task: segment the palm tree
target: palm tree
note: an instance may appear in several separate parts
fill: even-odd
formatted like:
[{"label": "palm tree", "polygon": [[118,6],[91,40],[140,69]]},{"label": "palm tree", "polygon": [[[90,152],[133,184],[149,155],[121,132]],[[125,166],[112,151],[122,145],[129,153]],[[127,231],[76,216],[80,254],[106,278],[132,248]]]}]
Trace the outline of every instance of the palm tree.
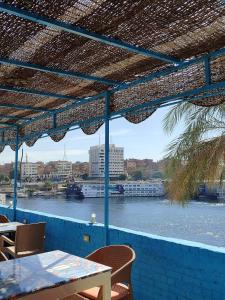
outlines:
[{"label": "palm tree", "polygon": [[195,195],[199,183],[206,182],[210,185],[223,179],[225,158],[225,104],[221,104],[217,106],[209,107],[201,107],[187,102],[183,102],[176,105],[168,112],[163,121],[164,130],[169,134],[173,132],[178,123],[183,122],[184,126],[183,132],[174,140],[168,145],[166,157],[168,162],[167,167],[167,174],[171,179],[168,184],[168,192],[171,199],[183,202],[189,199]]}]

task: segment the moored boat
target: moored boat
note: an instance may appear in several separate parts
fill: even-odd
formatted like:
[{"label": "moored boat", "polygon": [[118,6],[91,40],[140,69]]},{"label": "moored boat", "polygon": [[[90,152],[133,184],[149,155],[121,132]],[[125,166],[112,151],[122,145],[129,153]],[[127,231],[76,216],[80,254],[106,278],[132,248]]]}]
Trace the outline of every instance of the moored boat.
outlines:
[{"label": "moored boat", "polygon": [[71,184],[69,184],[66,189],[65,191],[66,195],[67,198],[82,199],[84,199],[84,195],[82,191],[82,188],[78,185],[75,183]]},{"label": "moored boat", "polygon": [[[82,191],[84,195],[85,198],[99,198],[104,197],[105,192],[103,184],[95,183],[87,183],[82,185]],[[112,196],[123,196],[124,194],[124,189],[122,184],[110,184],[109,187],[109,195]]]},{"label": "moored boat", "polygon": [[[123,183],[119,182],[109,184],[109,195],[112,197],[118,196],[139,197],[161,197],[165,195],[165,191],[163,182],[161,181],[124,181]],[[84,195],[85,198],[95,198],[104,197],[104,184],[96,183],[86,183],[82,185],[82,191]]]}]

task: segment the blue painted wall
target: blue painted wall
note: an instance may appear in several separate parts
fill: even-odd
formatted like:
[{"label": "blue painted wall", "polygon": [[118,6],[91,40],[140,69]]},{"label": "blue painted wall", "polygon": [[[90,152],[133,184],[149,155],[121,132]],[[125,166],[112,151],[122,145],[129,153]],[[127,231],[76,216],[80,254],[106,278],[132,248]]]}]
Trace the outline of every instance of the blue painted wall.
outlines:
[{"label": "blue painted wall", "polygon": [[[225,299],[225,249],[193,242],[166,238],[111,226],[110,229],[110,240],[111,244],[127,244],[132,246],[136,253],[137,257],[133,270],[132,276],[135,296],[135,300],[159,299],[162,300],[179,300],[189,299],[220,300]],[[46,232],[46,250],[59,249],[76,255],[83,256],[104,245],[104,229],[102,225],[90,225],[86,222],[69,218],[65,218],[43,213],[29,211],[18,209],[17,214],[17,220],[21,222],[25,220],[29,223],[43,221],[47,223]],[[12,211],[4,207],[0,207],[0,214],[5,214],[12,218]],[[84,242],[83,237],[84,233],[90,235],[90,243]]]}]

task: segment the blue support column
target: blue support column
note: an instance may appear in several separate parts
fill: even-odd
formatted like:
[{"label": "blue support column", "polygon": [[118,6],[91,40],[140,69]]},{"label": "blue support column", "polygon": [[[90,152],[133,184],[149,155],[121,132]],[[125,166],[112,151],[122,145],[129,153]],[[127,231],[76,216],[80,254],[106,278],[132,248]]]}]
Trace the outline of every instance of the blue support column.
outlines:
[{"label": "blue support column", "polygon": [[210,57],[206,57],[204,60],[205,74],[205,81],[206,85],[210,85],[211,83],[211,70],[210,61]]},{"label": "blue support column", "polygon": [[17,200],[17,186],[18,170],[18,159],[19,143],[19,131],[17,127],[16,139],[16,143],[15,156],[14,173],[14,189],[13,206],[13,219],[15,222],[16,218],[16,214]]},{"label": "blue support column", "polygon": [[54,112],[53,117],[53,128],[56,128],[57,126],[57,116]]},{"label": "blue support column", "polygon": [[104,172],[104,199],[104,216],[105,236],[105,244],[109,246],[109,183],[110,179],[109,174],[109,129],[110,109],[110,96],[109,92],[106,92],[105,101],[105,153]]}]

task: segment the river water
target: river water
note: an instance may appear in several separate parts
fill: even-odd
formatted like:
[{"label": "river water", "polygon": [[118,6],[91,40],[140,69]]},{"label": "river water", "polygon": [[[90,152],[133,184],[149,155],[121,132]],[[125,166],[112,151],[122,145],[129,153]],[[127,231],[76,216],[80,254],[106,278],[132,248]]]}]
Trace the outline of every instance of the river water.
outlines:
[{"label": "river water", "polygon": [[[202,242],[207,244],[225,247],[225,203],[211,203],[192,201],[183,207],[178,204],[172,204],[168,199],[154,198],[127,197],[123,198],[119,197],[110,199],[110,224],[117,226],[145,232],[159,235],[169,237],[179,238],[187,240]],[[40,198],[36,197],[25,199],[18,199],[18,207],[33,210],[40,211],[57,215],[71,217],[87,221],[90,220],[91,213],[96,213],[97,217],[97,222],[103,222],[104,216],[104,212],[103,199],[93,198],[87,198],[83,200],[68,200],[61,196],[53,198]]]}]

